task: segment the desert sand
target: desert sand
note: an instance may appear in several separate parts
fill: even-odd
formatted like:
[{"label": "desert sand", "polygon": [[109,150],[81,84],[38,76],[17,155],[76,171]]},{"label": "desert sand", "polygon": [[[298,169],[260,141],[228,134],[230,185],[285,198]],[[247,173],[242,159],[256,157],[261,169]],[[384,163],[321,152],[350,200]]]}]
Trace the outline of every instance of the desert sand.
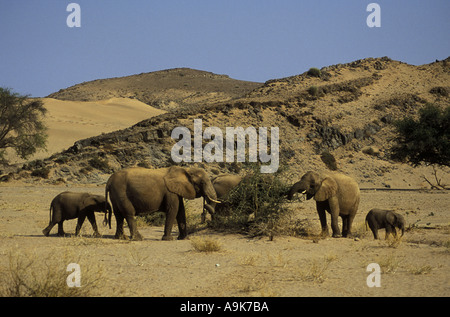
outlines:
[{"label": "desert sand", "polygon": [[[40,150],[29,160],[38,159],[42,159],[50,156],[55,153],[63,151],[73,145],[75,141],[86,138],[126,128],[143,120],[166,112],[163,110],[157,109],[135,99],[116,97],[98,101],[71,101],[59,100],[51,98],[41,98],[47,111],[44,121],[48,129],[47,131],[48,137],[46,150]],[[24,162],[11,154],[9,156],[11,163]]]},{"label": "desert sand", "polygon": [[[298,218],[307,221],[313,237],[276,236],[271,242],[267,237],[253,238],[244,235],[215,232],[201,226],[186,239],[178,241],[176,225],[173,231],[174,241],[162,241],[163,227],[139,225],[144,241],[114,240],[115,222],[113,218],[112,229],[102,226],[103,215],[96,214],[102,238],[93,238],[91,225],[85,221],[80,238],[74,236],[76,219],[64,222],[67,237],[56,237],[56,226],[48,237],[43,236],[42,229],[47,226],[49,217],[48,204],[56,194],[65,190],[84,191],[103,194],[104,186],[32,186],[16,183],[1,186],[0,241],[0,267],[4,277],[10,276],[11,259],[31,260],[30,272],[46,266],[62,271],[60,278],[67,278],[66,266],[70,263],[80,264],[83,296],[232,297],[254,297],[369,296],[449,297],[450,293],[449,273],[450,267],[448,208],[450,204],[450,194],[442,191],[362,191],[360,209],[354,221],[354,238],[314,238],[321,230],[313,201],[290,203]],[[399,242],[384,241],[384,229],[380,233],[381,240],[374,240],[370,231],[365,232],[364,219],[367,211],[375,206],[392,207],[406,217],[409,229]],[[215,241],[221,246],[217,252],[196,252],[191,241],[196,238]],[[187,211],[192,223],[199,225],[202,199],[187,201]],[[366,268],[372,262],[381,266],[380,287],[368,287],[367,282],[370,272]],[[97,278],[94,284],[82,285]],[[46,273],[45,269],[36,276]]]}]

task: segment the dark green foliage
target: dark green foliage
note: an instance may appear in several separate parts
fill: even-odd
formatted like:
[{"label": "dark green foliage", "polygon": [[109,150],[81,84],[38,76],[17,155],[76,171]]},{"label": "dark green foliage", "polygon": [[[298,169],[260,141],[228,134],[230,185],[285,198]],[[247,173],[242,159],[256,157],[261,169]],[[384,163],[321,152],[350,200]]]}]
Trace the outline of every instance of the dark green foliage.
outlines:
[{"label": "dark green foliage", "polygon": [[[238,186],[231,191],[228,196],[223,202],[228,210],[228,216],[224,216],[216,215],[210,225],[216,229],[232,231],[233,232],[244,232],[254,236],[259,235],[267,235],[272,236],[278,233],[276,229],[278,220],[288,209],[283,204],[286,200],[286,194],[290,187],[280,181],[278,173],[272,174],[261,174],[259,165],[252,165],[246,170],[246,175]],[[248,222],[250,214],[254,214],[254,219]]]},{"label": "dark green foliage", "polygon": [[309,76],[316,77],[320,77],[321,73],[321,71],[317,68],[310,68],[307,73]]},{"label": "dark green foliage", "polygon": [[29,96],[24,96],[17,93],[13,93],[10,89],[0,87],[0,160],[4,160],[5,149],[12,148],[21,159],[26,159],[36,152],[40,148],[45,148],[46,138],[47,140],[46,128],[41,118],[46,114],[46,110],[41,100],[37,100],[29,99]]},{"label": "dark green foliage", "polygon": [[316,86],[312,86],[308,88],[308,92],[311,96],[315,97],[319,96],[319,88]]},{"label": "dark green foliage", "polygon": [[397,141],[397,145],[393,147],[393,158],[403,161],[406,160],[416,166],[423,162],[431,164],[436,164],[446,166],[450,166],[450,106],[443,110],[439,107],[433,104],[428,104],[419,111],[419,116],[418,120],[410,117],[407,117],[394,123],[398,134]]},{"label": "dark green foliage", "polygon": [[31,176],[40,177],[46,179],[47,179],[50,171],[50,168],[46,167],[42,167],[40,168],[34,169],[31,174]]}]

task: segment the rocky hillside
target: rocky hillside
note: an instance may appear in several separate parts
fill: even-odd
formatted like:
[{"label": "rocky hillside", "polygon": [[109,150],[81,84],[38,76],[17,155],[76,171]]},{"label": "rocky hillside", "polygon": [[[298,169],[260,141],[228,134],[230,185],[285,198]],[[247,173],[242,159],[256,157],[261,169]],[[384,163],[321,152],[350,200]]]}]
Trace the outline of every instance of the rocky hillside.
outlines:
[{"label": "rocky hillside", "polygon": [[[268,81],[262,85],[256,85],[251,92],[241,90],[232,96],[231,86],[227,86],[228,96],[209,99],[212,93],[200,88],[198,94],[206,97],[189,104],[189,98],[177,97],[172,101],[178,105],[184,103],[193,107],[173,107],[170,112],[141,122],[126,129],[78,141],[67,150],[45,160],[30,163],[12,177],[36,181],[39,175],[46,177],[40,181],[76,183],[104,182],[111,173],[120,168],[137,165],[155,168],[173,164],[170,153],[175,141],[170,137],[174,127],[186,127],[193,131],[193,119],[202,119],[203,127],[220,127],[225,134],[225,127],[280,127],[280,166],[287,181],[294,182],[307,170],[325,170],[331,167],[355,177],[362,187],[419,188],[427,186],[422,176],[430,177],[432,170],[428,167],[413,168],[390,160],[390,149],[394,138],[392,121],[408,115],[415,115],[420,107],[430,101],[443,107],[450,105],[450,59],[420,66],[414,66],[384,58],[368,58],[350,63],[314,69],[296,76]],[[78,85],[50,96],[54,98],[66,98],[78,96],[82,98],[107,98],[114,94],[138,98],[147,98],[146,103],[154,105],[157,99],[150,90],[127,90],[126,86],[120,88],[114,83],[119,79],[110,79],[96,84],[96,89],[84,94],[82,88],[93,83]],[[196,163],[213,173],[238,172],[243,165],[239,163]],[[183,77],[187,86],[195,87],[197,79],[182,76],[171,69],[166,75]],[[450,184],[450,172],[443,168],[439,173],[444,183]],[[212,74],[211,80],[223,83],[232,80]],[[166,95],[163,104],[167,106],[171,101],[170,96]],[[136,75],[134,79],[151,75]]]},{"label": "rocky hillside", "polygon": [[225,75],[219,75],[209,72],[185,68],[172,69],[108,79],[101,79],[82,83],[59,91],[48,96],[55,99],[77,101],[94,101],[108,99],[114,97],[133,98],[159,109],[168,110],[179,108],[187,108],[194,107],[200,104],[208,104],[231,100],[244,95],[263,84],[232,79]]}]

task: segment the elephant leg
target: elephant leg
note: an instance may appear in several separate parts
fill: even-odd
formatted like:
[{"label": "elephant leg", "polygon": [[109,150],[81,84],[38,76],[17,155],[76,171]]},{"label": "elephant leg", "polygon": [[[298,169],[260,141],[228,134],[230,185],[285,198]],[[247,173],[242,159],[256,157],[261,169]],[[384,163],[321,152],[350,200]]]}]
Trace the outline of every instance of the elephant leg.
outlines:
[{"label": "elephant leg", "polygon": [[94,232],[93,236],[96,237],[101,237],[101,234],[99,233],[94,212],[87,214],[87,217],[89,221],[90,222]]},{"label": "elephant leg", "polygon": [[86,217],[86,215],[84,214],[80,214],[82,215],[79,215],[76,227],[76,230],[75,235],[78,236],[79,236],[80,231]]},{"label": "elephant leg", "polygon": [[143,239],[142,235],[138,232],[137,227],[136,217],[131,215],[126,217],[126,220],[130,230],[130,239],[133,240],[138,241],[142,241]]},{"label": "elephant leg", "polygon": [[344,215],[346,216],[342,216],[343,223],[342,234],[343,237],[347,237],[351,235],[351,229],[353,220],[355,216],[356,215]]},{"label": "elephant leg", "polygon": [[374,239],[377,240],[378,238],[378,228],[376,224],[375,224],[373,219],[369,221],[368,222],[369,228],[370,228],[374,236]]},{"label": "elephant leg", "polygon": [[206,221],[207,210],[206,209],[206,200],[207,199],[203,198],[203,208],[201,216],[201,224],[205,223]]},{"label": "elephant leg", "polygon": [[52,229],[56,223],[50,222],[48,226],[42,231],[45,236],[49,236],[49,234]]},{"label": "elephant leg", "polygon": [[116,221],[116,229],[115,238],[118,239],[126,239],[125,234],[124,236],[123,228],[124,218],[122,214],[118,211],[116,207],[114,207],[114,214]]},{"label": "elephant leg", "polygon": [[173,239],[172,235],[171,235],[173,223],[177,217],[180,203],[177,195],[168,195],[167,197],[166,218],[164,230],[164,234],[162,238],[162,240],[164,240],[169,241]]},{"label": "elephant leg", "polygon": [[392,233],[396,238],[396,232],[395,227],[394,227],[390,225],[386,225],[385,232],[385,239],[388,239],[388,236]]},{"label": "elephant leg", "polygon": [[328,207],[328,203],[327,201],[323,201],[321,202],[316,202],[316,206],[320,221],[322,230],[321,232],[321,236],[325,237],[329,236],[329,234],[326,217],[326,210]]},{"label": "elephant leg", "polygon": [[339,230],[338,220],[340,212],[339,203],[336,197],[328,199],[329,207],[329,211],[331,215],[331,219],[332,237],[337,238],[337,237],[341,237]]},{"label": "elephant leg", "polygon": [[134,207],[129,200],[125,200],[119,205],[115,203],[113,204],[114,214],[116,218],[117,226],[116,231],[115,238],[122,239],[126,239],[123,230],[123,224],[125,218],[130,230],[130,238],[133,240],[142,240],[142,237],[138,231],[136,222],[135,217],[136,212]]},{"label": "elephant leg", "polygon": [[342,235],[343,237],[347,237],[349,229],[348,225],[349,219],[349,215],[343,215],[341,216],[342,222]]},{"label": "elephant leg", "polygon": [[177,239],[180,240],[186,238],[187,234],[186,220],[185,209],[183,199],[182,197],[179,197],[179,207],[178,212],[176,217],[179,230],[179,235]]},{"label": "elephant leg", "polygon": [[58,231],[57,235],[60,236],[65,236],[65,233],[63,229],[63,221],[62,219],[59,223],[58,221]]}]

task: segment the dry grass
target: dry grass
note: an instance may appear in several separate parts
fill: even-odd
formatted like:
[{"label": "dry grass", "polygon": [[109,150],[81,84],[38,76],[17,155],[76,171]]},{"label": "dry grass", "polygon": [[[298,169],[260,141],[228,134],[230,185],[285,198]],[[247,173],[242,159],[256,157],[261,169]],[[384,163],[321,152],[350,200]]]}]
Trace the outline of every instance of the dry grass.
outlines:
[{"label": "dry grass", "polygon": [[[0,279],[0,296],[5,297],[77,297],[94,296],[99,283],[103,278],[102,268],[83,263],[79,257],[66,253],[62,255],[50,254],[44,256],[31,253],[21,253],[10,251],[8,255],[9,259],[9,265],[1,270]],[[76,263],[80,264],[81,272],[81,287],[68,287],[67,280],[72,271],[67,271],[67,268],[70,263]]]},{"label": "dry grass", "polygon": [[329,255],[319,260],[311,260],[304,269],[300,269],[299,274],[301,281],[311,281],[317,283],[323,283],[326,279],[326,271],[328,270],[329,266],[333,261],[337,260],[337,256],[333,255]]},{"label": "dry grass", "polygon": [[196,237],[192,237],[190,241],[191,241],[191,244],[195,251],[200,252],[205,252],[207,253],[220,251],[222,250],[222,246],[221,244],[218,240],[207,237],[202,237],[198,236]]},{"label": "dry grass", "polygon": [[380,258],[375,262],[380,265],[382,272],[383,273],[396,273],[398,270],[402,261],[401,259],[393,254],[389,254],[391,255],[387,255]]},{"label": "dry grass", "polygon": [[415,265],[417,266],[412,266],[408,268],[408,272],[415,275],[429,274],[433,268],[429,265]]}]

